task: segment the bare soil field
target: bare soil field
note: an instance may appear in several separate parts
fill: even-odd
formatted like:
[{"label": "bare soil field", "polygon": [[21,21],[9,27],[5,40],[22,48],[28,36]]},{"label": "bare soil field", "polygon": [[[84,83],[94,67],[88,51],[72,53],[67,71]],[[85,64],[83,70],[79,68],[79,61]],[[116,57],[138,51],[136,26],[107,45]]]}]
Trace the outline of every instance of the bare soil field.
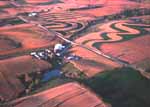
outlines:
[{"label": "bare soil field", "polygon": [[[3,55],[21,52],[24,51],[35,49],[39,48],[46,47],[50,46],[53,47],[55,43],[59,41],[59,40],[56,39],[54,34],[50,34],[42,29],[35,26],[36,25],[28,24],[24,24],[22,25],[18,25],[11,27],[11,26],[0,28],[1,46],[0,45],[1,51],[0,49],[1,53],[0,54]],[[3,42],[3,41],[7,41],[8,42]],[[11,42],[13,43],[10,43]]]},{"label": "bare soil field", "polygon": [[[79,5],[83,6],[81,7],[88,5],[100,5],[100,8],[96,8],[94,9],[95,8],[86,9],[83,10],[81,9],[75,11],[78,12],[82,14],[90,14],[97,17],[107,15],[118,13],[126,9],[142,8],[145,7],[149,8],[150,4],[146,3],[139,3],[131,2],[127,0],[113,0],[115,1],[109,0],[101,0],[93,1],[83,0],[82,2],[77,0],[78,1],[74,1],[73,3],[77,5],[75,6],[78,6],[78,7],[71,7],[74,8],[79,8],[79,7]],[[67,1],[65,2],[67,3],[69,1],[71,2],[73,1],[69,0]]]},{"label": "bare soil field", "polygon": [[0,14],[0,19],[9,17],[9,15],[8,11],[7,11],[4,9],[13,8],[9,1],[0,1],[0,12],[1,16]]},{"label": "bare soil field", "polygon": [[14,102],[14,107],[35,107],[39,106],[50,107],[58,106],[59,105],[61,107],[71,107],[69,106],[76,107],[95,107],[93,106],[102,107],[107,107],[107,105],[100,99],[94,94],[87,89],[86,89],[82,86],[76,83],[69,83],[62,85],[55,88],[50,89],[34,95],[30,96],[26,98],[22,98],[15,101],[13,101],[17,103],[15,104]]},{"label": "bare soil field", "polygon": [[108,59],[98,55],[95,53],[93,53],[93,52],[80,47],[74,47],[69,51],[73,52],[71,53],[81,57],[82,58],[78,61],[71,61],[71,64],[72,62],[75,66],[76,67],[81,71],[87,75],[85,76],[92,77],[97,74],[106,70],[110,70],[116,68],[121,67],[121,65],[113,61],[109,60]]},{"label": "bare soil field", "polygon": [[11,100],[19,96],[20,93],[24,92],[25,88],[25,87],[21,81],[20,82],[19,77],[22,75],[29,74],[35,72],[44,71],[50,68],[51,68],[51,64],[48,63],[44,61],[36,59],[30,56],[19,56],[21,57],[12,58],[4,60],[0,60],[0,81],[0,97],[6,100],[7,101]]},{"label": "bare soil field", "polygon": [[[0,106],[4,104],[4,107],[47,107],[110,107],[105,104],[99,96],[103,96],[108,103],[114,107],[135,107],[135,105],[142,107],[150,107],[144,105],[150,105],[147,100],[149,97],[148,90],[150,77],[149,73],[150,57],[150,20],[150,5],[147,1],[125,0],[0,0]],[[40,71],[42,74],[44,71],[56,69],[54,68],[62,70],[60,77],[57,77],[58,80],[52,79],[46,83],[47,87],[46,88],[42,85],[38,92],[34,91],[36,93],[30,95],[25,97],[22,97],[24,92],[28,91],[30,84],[27,89],[25,85],[31,80],[29,75],[36,75]],[[58,67],[50,61],[39,60],[28,55],[34,51],[40,51],[43,49],[48,48],[52,50],[57,43],[61,43],[67,45],[69,48],[64,56],[60,57],[54,56],[53,60],[58,63]],[[73,82],[71,84],[64,80],[77,81],[88,86],[93,91],[98,95],[93,94],[88,88]],[[68,59],[68,54],[77,56],[80,60]],[[138,91],[134,91],[135,89],[133,84],[141,82],[140,86],[136,85]],[[142,68],[144,74],[140,73],[136,67]],[[78,78],[71,78],[71,74],[77,75]],[[69,70],[68,77],[64,72]],[[55,88],[56,84],[64,84]],[[27,82],[23,79],[19,78],[27,78]],[[132,65],[136,66],[134,70]],[[123,68],[129,66],[132,68]],[[67,62],[68,66],[64,66]],[[63,66],[65,70],[63,71]]]},{"label": "bare soil field", "polygon": [[149,55],[150,53],[149,51],[146,51],[150,49],[149,46],[150,45],[148,41],[150,40],[150,38],[148,34],[147,36],[133,39],[133,40],[122,43],[115,43],[111,45],[103,45],[101,49],[106,53],[107,53],[118,58],[126,61],[132,64],[135,64],[141,61],[150,57]]},{"label": "bare soil field", "polygon": [[38,17],[28,17],[27,15],[23,15],[23,17],[31,21],[31,22],[35,22],[35,24],[38,20],[38,24],[39,23],[46,28],[51,31],[52,30],[62,34],[65,38],[70,38],[72,35],[77,34],[79,33],[77,32],[83,31],[87,26],[88,28],[89,24],[90,21],[95,19],[94,17],[88,14],[82,14],[75,12],[63,11],[58,13],[49,11],[45,12],[42,12],[42,11],[38,13]]},{"label": "bare soil field", "polygon": [[5,6],[9,3],[5,1],[0,1],[0,7]]},{"label": "bare soil field", "polygon": [[150,28],[150,26],[147,24],[141,24],[135,23],[131,21],[123,20],[119,20],[121,21],[113,21],[109,23],[101,25],[102,26],[98,27],[100,30],[100,32],[98,32],[90,33],[84,36],[77,39],[76,42],[84,44],[84,45],[89,47],[98,49],[108,55],[110,55],[118,58],[130,63],[134,63],[139,62],[139,61],[149,57],[149,51],[146,50],[149,50],[149,43],[148,45],[149,37],[149,33],[147,29]]}]

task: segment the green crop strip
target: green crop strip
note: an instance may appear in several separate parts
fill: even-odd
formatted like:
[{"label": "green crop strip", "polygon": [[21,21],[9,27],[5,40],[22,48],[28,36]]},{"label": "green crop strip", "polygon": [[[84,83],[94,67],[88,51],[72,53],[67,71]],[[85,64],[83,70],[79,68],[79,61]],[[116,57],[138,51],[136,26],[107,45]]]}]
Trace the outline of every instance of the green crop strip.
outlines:
[{"label": "green crop strip", "polygon": [[[150,33],[150,32],[144,29],[145,28],[150,28],[150,26],[140,26],[132,25],[124,24],[124,26],[135,29],[136,30],[140,31],[140,33],[138,34],[119,34],[122,33],[128,33],[128,31],[123,30],[115,26],[116,23],[115,23],[110,26],[110,27],[118,31],[119,31],[117,35],[122,37],[124,38],[118,41],[114,41],[110,42],[112,41],[106,41],[110,39],[107,35],[109,33],[106,33],[102,35],[101,36],[105,39],[103,40],[107,40],[103,42],[97,42],[92,45],[94,47],[98,49],[99,49],[100,45],[104,43],[113,43],[126,41],[137,37],[145,35]],[[89,41],[86,41],[83,43],[87,43]]]}]

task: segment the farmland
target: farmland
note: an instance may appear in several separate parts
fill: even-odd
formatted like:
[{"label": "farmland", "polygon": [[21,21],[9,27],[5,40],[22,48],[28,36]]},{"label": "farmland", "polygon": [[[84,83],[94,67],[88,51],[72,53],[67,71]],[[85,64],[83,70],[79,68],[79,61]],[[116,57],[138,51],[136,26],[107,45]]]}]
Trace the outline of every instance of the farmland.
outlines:
[{"label": "farmland", "polygon": [[[150,75],[150,13],[150,2],[147,0],[0,0],[0,79],[0,106],[5,107],[58,107],[56,106],[65,107],[145,107],[149,107],[150,105],[147,99],[149,99]],[[54,50],[59,46],[63,49]]]}]

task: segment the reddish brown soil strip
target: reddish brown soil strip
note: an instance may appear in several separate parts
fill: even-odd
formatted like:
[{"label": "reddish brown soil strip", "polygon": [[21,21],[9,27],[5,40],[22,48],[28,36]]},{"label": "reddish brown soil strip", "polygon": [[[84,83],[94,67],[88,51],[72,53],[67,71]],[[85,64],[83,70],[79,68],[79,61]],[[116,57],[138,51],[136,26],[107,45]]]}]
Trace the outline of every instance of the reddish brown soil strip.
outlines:
[{"label": "reddish brown soil strip", "polygon": [[132,64],[138,62],[139,62],[144,59],[149,58],[150,52],[150,51],[147,50],[150,50],[149,43],[150,38],[148,34],[147,36],[139,37],[141,38],[136,38],[132,40],[120,43],[109,44],[105,44],[100,48],[106,53],[108,53],[123,60],[127,61]]},{"label": "reddish brown soil strip", "polygon": [[112,69],[116,67],[120,67],[122,66],[118,64],[105,58],[94,53],[90,51],[80,47],[74,47],[70,50],[74,53],[71,53],[81,57],[82,59],[78,61],[72,61],[73,64],[79,69],[83,72],[89,77],[91,77],[97,74],[97,73],[104,72],[102,71]]},{"label": "reddish brown soil strip", "polygon": [[[113,14],[117,13],[125,9],[126,8],[131,8],[129,9],[138,8],[146,7],[144,8],[148,7],[146,8],[150,7],[150,5],[146,4],[131,2],[127,0],[121,1],[123,0],[103,0],[95,2],[96,1],[90,2],[87,0],[87,2],[86,0],[87,4],[96,4],[94,3],[98,4],[102,4],[103,6],[104,7],[95,9],[87,10],[83,10],[77,11],[81,13],[86,13],[96,16],[101,16]],[[78,6],[80,4],[79,1],[77,2]]]},{"label": "reddish brown soil strip", "polygon": [[[64,107],[71,107],[69,106],[76,107],[95,107],[97,105],[102,105],[98,107],[107,107],[104,103],[104,102],[91,92],[83,87],[76,83],[68,83],[63,85],[62,85],[55,88],[44,91],[40,93],[34,95],[27,98],[22,98],[15,101],[16,102],[18,102],[14,107],[34,107],[32,106],[36,107],[40,106],[47,107],[57,107],[55,106]],[[18,101],[22,99],[25,99],[22,101],[20,101],[20,104]]]},{"label": "reddish brown soil strip", "polygon": [[2,6],[6,6],[8,3],[9,2],[1,1],[0,2],[0,8]]},{"label": "reddish brown soil strip", "polygon": [[12,98],[16,98],[20,93],[24,91],[24,87],[20,80],[17,78],[21,75],[28,74],[32,72],[43,71],[47,70],[47,69],[51,68],[51,65],[48,63],[44,61],[35,59],[33,57],[29,56],[23,56],[19,57],[5,60],[1,60],[0,63],[0,81],[1,79],[0,84],[1,84],[0,87],[0,92],[2,97],[6,100],[11,100]]},{"label": "reddish brown soil strip", "polygon": [[[128,43],[124,41],[128,41],[125,39],[123,39],[127,36],[125,35],[130,36],[134,38],[138,37],[139,34],[140,36],[141,31],[136,29],[134,29],[124,25],[147,26],[147,27],[150,25],[140,24],[130,24],[130,22],[124,21],[117,21],[115,22],[111,22],[100,26],[99,29],[102,30],[102,31],[94,33],[90,33],[76,40],[77,43],[85,43],[83,44],[94,49],[93,44],[97,43],[101,43],[100,47],[98,47],[96,48],[102,49],[103,52],[113,56],[118,57],[121,59],[126,61],[130,63],[136,62],[138,59],[142,59],[146,57],[148,57],[149,52],[144,52],[144,54],[141,56],[144,56],[145,57],[140,57],[141,55],[137,55],[139,54],[145,50],[148,45],[144,45],[144,42],[144,41],[136,45],[143,44],[139,47],[135,46],[131,46],[130,43],[131,44],[130,40]],[[126,49],[125,46],[115,45],[115,48],[110,46],[114,46],[114,44],[126,44],[126,46],[130,46],[128,49],[133,50],[136,54],[132,54],[127,51],[125,52]],[[124,31],[125,32],[118,31],[110,27],[114,23],[116,23],[115,26],[116,27]],[[103,36],[107,36],[108,38],[104,39],[101,35],[106,32],[107,34]],[[138,51],[135,52],[135,48],[136,48],[140,51],[138,53]],[[143,36],[145,37],[141,37],[141,39],[147,38],[149,37]],[[119,50],[124,50],[124,52],[121,52],[120,54]],[[135,44],[137,43],[132,41],[132,45],[133,44],[135,43]],[[148,40],[150,39],[146,39],[144,40]],[[108,47],[105,46],[108,45]],[[119,43],[114,43],[117,42]],[[128,58],[130,57],[131,59]],[[139,50],[143,50],[141,51]]]},{"label": "reddish brown soil strip", "polygon": [[0,35],[2,35],[2,36],[15,42],[15,41],[19,43],[20,43],[21,46],[17,47],[19,48],[14,48],[13,50],[13,48],[10,50],[4,49],[4,47],[8,47],[8,45],[11,46],[5,42],[5,43],[1,41],[1,48],[3,48],[3,50],[0,50],[1,52],[0,54],[3,55],[9,54],[11,53],[15,53],[23,51],[25,51],[38,48],[46,47],[51,46],[52,48],[54,44],[60,40],[56,40],[59,38],[55,38],[55,35],[54,34],[50,34],[42,29],[34,26],[32,25],[28,25],[24,24],[26,25],[22,25],[11,27],[12,28],[8,27],[5,27],[0,29]]}]

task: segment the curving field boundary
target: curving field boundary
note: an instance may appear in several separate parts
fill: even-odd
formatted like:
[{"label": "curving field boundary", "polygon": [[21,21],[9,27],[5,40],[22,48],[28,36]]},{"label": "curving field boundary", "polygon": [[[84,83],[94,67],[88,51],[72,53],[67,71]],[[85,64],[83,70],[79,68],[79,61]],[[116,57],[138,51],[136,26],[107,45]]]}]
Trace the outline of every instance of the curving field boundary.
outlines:
[{"label": "curving field boundary", "polygon": [[46,23],[41,24],[48,29],[51,30],[55,31],[62,34],[63,36],[67,37],[71,37],[72,35],[73,34],[83,30],[84,29],[88,26],[89,23],[90,22],[88,21],[93,19],[93,17],[86,14],[81,14],[83,15],[73,12],[66,12],[56,13],[43,12],[39,13],[39,18],[43,19],[43,21],[44,19]]},{"label": "curving field boundary", "polygon": [[[92,33],[88,35],[87,34],[87,39],[86,36],[82,42],[82,44],[87,44],[89,46],[96,47],[94,48],[100,49],[100,46],[104,43],[110,43],[121,42],[129,40],[140,36],[143,36],[149,33],[150,32],[145,29],[146,28],[150,28],[150,25],[142,24],[130,24],[129,22],[117,21],[119,22],[114,22],[110,24],[109,23],[107,27],[106,24],[104,27],[106,27],[105,29],[107,29],[106,32],[100,32]],[[101,27],[98,28],[103,29],[105,28]],[[91,39],[90,37],[91,35]]]}]

